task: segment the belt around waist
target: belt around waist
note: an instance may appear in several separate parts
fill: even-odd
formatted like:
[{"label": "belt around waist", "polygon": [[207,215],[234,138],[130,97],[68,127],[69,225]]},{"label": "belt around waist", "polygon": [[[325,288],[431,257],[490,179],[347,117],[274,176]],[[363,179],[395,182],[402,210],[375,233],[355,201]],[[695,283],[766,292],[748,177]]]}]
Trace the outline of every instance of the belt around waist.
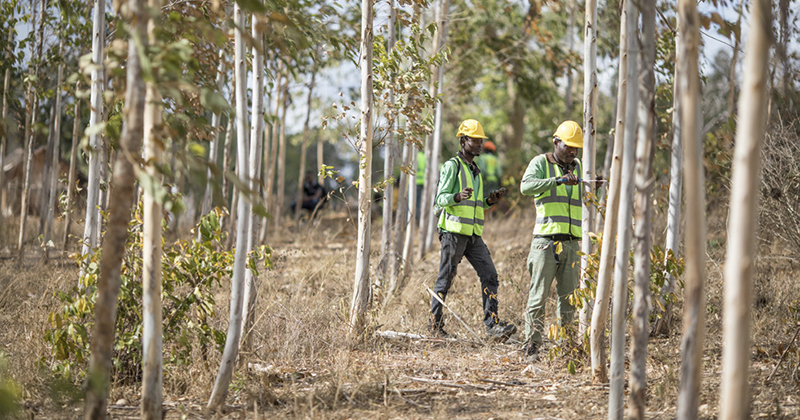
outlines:
[{"label": "belt around waist", "polygon": [[572,235],[566,234],[557,234],[555,235],[546,235],[536,236],[538,237],[555,241],[565,242],[567,241],[580,240],[580,238]]}]

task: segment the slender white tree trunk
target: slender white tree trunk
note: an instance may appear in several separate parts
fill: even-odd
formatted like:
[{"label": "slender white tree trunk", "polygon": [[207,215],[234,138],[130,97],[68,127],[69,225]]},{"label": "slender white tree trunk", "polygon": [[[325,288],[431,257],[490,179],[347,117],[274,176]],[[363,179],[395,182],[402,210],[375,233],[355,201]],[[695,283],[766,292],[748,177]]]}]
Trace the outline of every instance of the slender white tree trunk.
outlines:
[{"label": "slender white tree trunk", "polygon": [[627,40],[626,101],[623,155],[621,179],[621,190],[617,227],[618,238],[615,261],[612,326],[610,383],[609,402],[609,420],[621,420],[623,416],[623,398],[624,376],[625,327],[628,291],[628,276],[629,254],[631,242],[631,224],[633,193],[633,173],[636,137],[638,125],[637,114],[638,85],[636,82],[639,68],[638,63],[639,42],[638,37],[638,11],[633,1],[625,3],[627,16],[626,25]]},{"label": "slender white tree trunk", "polygon": [[767,0],[756,0],[751,7],[751,23],[746,46],[742,88],[738,105],[738,118],[731,184],[736,186],[731,192],[730,214],[728,230],[728,241],[725,272],[724,314],[722,388],[720,402],[720,420],[748,419],[750,415],[750,401],[748,376],[751,351],[750,328],[752,307],[753,273],[755,266],[756,248],[757,205],[759,198],[759,181],[761,174],[761,150],[765,132],[767,92],[766,87],[771,39],[771,3]]},{"label": "slender white tree trunk", "polygon": [[401,286],[405,277],[411,272],[411,260],[413,257],[414,235],[416,212],[416,193],[415,174],[417,170],[417,163],[415,146],[410,149],[410,157],[412,170],[412,174],[409,179],[408,186],[408,217],[404,241],[402,257],[402,265],[399,276],[399,280]]},{"label": "slender white tree trunk", "polygon": [[[81,100],[76,97],[75,99],[73,112],[74,116],[73,123],[73,130],[68,177],[67,188],[67,195],[64,212],[65,216],[63,238],[62,236],[63,249],[68,249],[68,243],[72,217],[73,208],[72,203],[74,197],[76,178],[77,153],[78,149],[80,132],[80,118]],[[77,81],[75,89],[77,91],[81,84]]]},{"label": "slender white tree trunk", "polygon": [[[99,219],[100,167],[102,159],[101,154],[101,134],[94,129],[89,136],[89,145],[88,172],[86,194],[86,214],[84,224],[83,245],[81,253],[88,256],[93,253],[98,244],[99,236]],[[105,19],[105,0],[94,0],[92,39],[92,60],[93,68],[91,78],[90,115],[89,129],[96,127],[103,120],[103,93],[105,89],[105,74],[103,64],[106,26]],[[83,275],[83,267],[80,274]]]},{"label": "slender white tree trunk", "polygon": [[[283,108],[283,101],[285,96],[283,86],[283,66],[279,61],[276,73],[277,74],[275,84],[276,88],[275,101],[275,112],[276,120],[272,126],[271,143],[271,149],[270,153],[271,157],[267,171],[267,177],[265,190],[265,194],[268,212],[274,212],[275,202],[273,196],[273,192],[275,188],[275,174],[278,157],[279,139],[278,140],[281,121],[279,114]],[[264,233],[266,236],[266,227]]]},{"label": "slender white tree trunk", "polygon": [[[386,182],[385,186],[382,213],[381,258],[380,269],[381,277],[384,282],[390,283],[390,278],[393,277],[390,273],[391,265],[390,260],[395,258],[393,223],[394,182]],[[387,128],[387,134],[385,143],[384,176],[385,181],[393,178],[394,172],[394,165],[396,145],[395,143],[396,139],[394,132],[396,122],[394,120],[391,125]],[[396,38],[396,13],[394,0],[389,1],[390,13],[388,27],[388,44],[387,49],[391,52],[395,48]],[[395,100],[395,94],[394,90],[390,90],[388,100],[388,104],[394,104]]]},{"label": "slender white tree trunk", "polygon": [[373,0],[362,0],[362,23],[360,64],[361,72],[361,118],[359,156],[359,171],[358,186],[359,190],[358,223],[358,234],[356,254],[356,264],[354,288],[350,314],[351,334],[360,333],[364,327],[366,314],[371,298],[369,275],[369,262],[371,227],[371,201],[372,179],[371,175],[373,130],[373,98],[372,81],[373,77],[372,66],[373,44]]},{"label": "slender white tree trunk", "polygon": [[[411,176],[405,172],[401,172],[398,188],[397,211],[396,209],[393,244],[391,246],[392,250],[388,265],[388,287],[385,300],[384,305],[388,303],[397,291],[400,285],[398,273],[399,268],[398,265],[401,261],[397,251],[402,249],[405,238],[405,233],[407,225],[408,206],[409,180]],[[410,166],[410,160],[412,152],[412,145],[408,142],[403,141],[402,165]]]},{"label": "slender white tree trunk", "polygon": [[[680,223],[683,175],[683,158],[682,133],[679,79],[679,67],[675,65],[675,73],[673,85],[673,109],[672,130],[673,137],[671,154],[669,199],[667,227],[665,247],[665,259],[669,258],[670,251],[677,256],[679,251],[680,239]],[[676,279],[671,273],[665,272],[665,282],[661,289],[661,293],[658,297],[660,303],[665,309],[655,308],[661,314],[654,326],[654,332],[658,334],[668,334],[672,326],[672,303],[665,301],[664,296],[673,293]],[[676,36],[676,62],[680,62],[678,45],[680,36],[679,32]]]},{"label": "slender white tree trunk", "polygon": [[[21,199],[20,224],[18,246],[19,259],[18,262],[20,266],[24,263],[24,242],[26,234],[26,229],[29,197],[30,191],[30,181],[32,173],[32,162],[35,144],[35,127],[38,115],[39,99],[35,88],[32,87],[30,97],[32,101],[32,112],[30,120],[30,128],[28,138],[25,139],[26,143],[24,155],[24,176]],[[40,63],[42,58],[45,18],[45,0],[40,0],[40,25],[36,36],[37,52],[37,56],[33,71],[34,79],[38,77]]]},{"label": "slender white tree trunk", "polygon": [[[597,71],[596,67],[597,45],[596,37],[597,7],[597,0],[586,0],[585,7],[584,48],[584,97],[583,104],[584,126],[584,141],[582,158],[583,178],[589,180],[595,179],[596,154],[595,145],[596,126],[595,122],[596,108]],[[582,203],[582,233],[581,250],[584,255],[581,259],[581,265],[580,288],[586,288],[588,261],[587,256],[592,253],[592,242],[589,234],[591,230],[594,217],[594,204],[583,198]],[[591,302],[584,301],[579,313],[579,334],[583,337],[589,323]],[[595,183],[583,183],[583,196],[589,196],[595,192]]]},{"label": "slender white tree trunk", "polygon": [[[237,206],[237,226],[236,249],[234,260],[234,269],[231,281],[231,293],[229,323],[224,351],[216,380],[207,407],[208,411],[215,411],[225,402],[237,357],[242,330],[242,321],[244,297],[244,283],[248,250],[249,230],[251,206],[245,192],[237,188],[238,201]],[[248,150],[247,71],[244,38],[242,31],[245,27],[245,15],[236,3],[233,12],[235,27],[235,41],[234,74],[236,94],[237,166],[237,176],[241,182],[247,183],[250,176],[248,165]]]},{"label": "slender white tree trunk", "polygon": [[[436,103],[435,116],[435,129],[433,137],[432,151],[430,159],[426,163],[426,168],[430,166],[431,168],[429,181],[431,185],[429,195],[429,219],[423,236],[425,241],[424,247],[426,252],[430,251],[437,229],[438,222],[432,210],[438,185],[439,167],[439,162],[442,144],[443,102]],[[438,21],[437,42],[438,48],[434,52],[439,53],[445,47],[447,40],[448,24],[449,18],[450,0],[442,0],[440,16]],[[435,74],[438,81],[438,91],[443,92],[444,89],[445,63],[437,67]]]},{"label": "slender white tree trunk", "polygon": [[[209,166],[206,177],[207,179],[201,210],[201,216],[208,214],[211,209],[214,188],[212,176],[211,165],[215,165],[217,160],[217,151],[219,150],[220,128],[220,122],[222,115],[220,112],[215,112],[212,117],[211,127],[213,131],[213,139],[210,141],[208,162]],[[216,81],[218,91],[222,91],[224,84],[225,75],[224,48],[220,48],[219,55],[219,61],[217,70]],[[201,238],[199,229],[196,237]]]},{"label": "slender white tree trunk", "polygon": [[638,118],[639,123],[636,156],[635,191],[634,272],[633,333],[630,362],[631,367],[629,385],[630,393],[629,418],[640,420],[645,419],[646,393],[646,362],[649,331],[650,297],[650,255],[652,242],[651,235],[652,192],[654,187],[653,166],[656,139],[655,82],[655,0],[642,0],[638,5],[642,20],[640,63]]},{"label": "slender white tree trunk", "polygon": [[691,0],[678,0],[679,43],[679,79],[681,95],[681,121],[683,125],[684,153],[684,183],[686,187],[686,207],[687,219],[685,244],[686,258],[684,303],[683,334],[681,349],[682,358],[680,386],[678,397],[677,418],[681,420],[696,419],[699,401],[702,364],[702,354],[705,332],[705,302],[704,292],[706,252],[705,248],[706,236],[704,181],[702,147],[700,136],[700,128],[702,121],[700,103],[700,86],[698,65],[699,51],[699,20],[695,2]]},{"label": "slender white tree trunk", "polygon": [[285,78],[281,106],[282,110],[281,115],[279,137],[279,147],[277,157],[277,164],[276,168],[277,172],[276,197],[275,206],[272,212],[274,217],[275,227],[275,231],[279,232],[282,226],[282,216],[284,211],[285,193],[286,155],[287,142],[286,141],[286,132],[287,112],[289,104],[289,77],[287,73]]},{"label": "slender white tree trunk", "polygon": [[594,383],[602,384],[607,382],[606,360],[605,351],[606,347],[605,334],[611,288],[612,263],[614,259],[615,240],[617,232],[618,213],[621,182],[623,149],[625,144],[623,140],[624,136],[627,92],[627,62],[628,58],[627,43],[627,10],[624,6],[621,15],[620,42],[620,56],[618,72],[618,80],[617,103],[613,156],[611,161],[604,229],[594,310],[592,316],[590,335],[591,351],[591,361]]},{"label": "slender white tree trunk", "polygon": [[[45,227],[43,236],[45,247],[45,260],[48,260],[50,247],[49,244],[52,235],[53,219],[55,215],[58,180],[59,176],[59,161],[61,119],[62,94],[61,89],[64,65],[63,63],[58,66],[57,75],[55,113],[55,120],[53,124],[53,146],[51,160],[50,164],[51,170],[49,182],[49,189]],[[60,40],[59,51],[63,51],[63,45],[64,41],[62,36]]]},{"label": "slender white tree trunk", "polygon": [[[143,193],[143,225],[142,229],[143,267],[142,285],[143,291],[143,327],[142,334],[143,368],[141,418],[145,420],[162,420],[163,347],[162,308],[161,298],[162,268],[161,262],[162,252],[162,205],[156,198],[154,191],[145,189]],[[155,81],[151,80],[146,83],[146,90],[144,114],[144,154],[146,175],[152,178],[152,185],[161,184],[161,177],[157,168],[162,164],[163,148],[163,140],[157,137],[162,121],[162,98]],[[156,21],[150,20],[148,27],[148,41],[152,44],[156,42]],[[162,0],[149,0],[148,5],[151,10],[161,10]]]},{"label": "slender white tree trunk", "polygon": [[[10,83],[10,71],[12,66],[10,64],[5,70],[3,94],[2,109],[0,117],[3,122],[7,121],[8,109],[8,95]],[[0,142],[0,189],[5,184],[3,167],[5,166],[4,159],[8,137],[8,130],[5,126],[3,138]],[[13,52],[12,47],[14,39],[14,26],[9,27],[8,42],[8,47],[6,55],[8,63],[12,63]],[[3,223],[3,206],[0,209],[0,223]],[[0,191],[0,195],[4,195],[6,191]],[[3,205],[5,201],[2,201]]]},{"label": "slender white tree trunk", "polygon": [[300,163],[296,197],[295,200],[295,212],[294,217],[295,221],[299,220],[300,215],[303,210],[302,206],[303,194],[303,186],[306,169],[306,157],[308,146],[309,127],[312,108],[313,93],[316,80],[318,66],[316,60],[312,70],[307,99],[307,111],[303,128],[302,140],[300,154]]},{"label": "slender white tree trunk", "polygon": [[[149,18],[144,0],[129,0],[124,18],[129,26],[127,72],[123,128],[120,140],[120,152],[117,156],[113,173],[113,200],[110,200],[109,217],[97,286],[98,295],[95,307],[95,327],[92,336],[91,355],[85,404],[85,420],[106,419],[108,387],[112,358],[118,297],[120,286],[121,266],[129,233],[128,228],[134,201],[135,170],[130,157],[141,155],[141,144],[143,135],[145,98],[145,87],[139,56],[139,45],[143,45],[146,52],[147,42],[146,31]],[[137,37],[141,42],[132,42]]]},{"label": "slender white tree trunk", "polygon": [[[251,114],[253,118],[250,129],[249,172],[250,178],[246,181],[251,195],[251,201],[255,199],[258,188],[257,176],[259,172],[259,161],[261,157],[261,147],[264,136],[264,56],[262,52],[264,47],[264,36],[258,28],[258,21],[255,13],[252,17],[251,32],[253,39],[252,57],[253,73],[252,96],[252,109]],[[254,313],[257,296],[258,279],[248,265],[245,275],[243,303],[242,326],[242,338],[240,347],[245,350],[249,350],[251,342],[251,331],[254,321]],[[247,251],[251,252],[256,248],[259,217],[254,211],[247,215],[249,219],[249,231],[247,235]]]}]

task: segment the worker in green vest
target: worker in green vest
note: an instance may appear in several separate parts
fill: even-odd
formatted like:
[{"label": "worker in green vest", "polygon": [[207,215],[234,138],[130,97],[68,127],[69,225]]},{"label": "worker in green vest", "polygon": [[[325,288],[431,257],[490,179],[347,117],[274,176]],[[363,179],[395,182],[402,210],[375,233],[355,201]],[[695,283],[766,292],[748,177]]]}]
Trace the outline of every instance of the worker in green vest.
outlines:
[{"label": "worker in green vest", "polygon": [[484,210],[496,203],[505,193],[505,189],[495,190],[485,195],[484,182],[480,171],[473,159],[481,154],[483,140],[487,139],[480,123],[472,118],[461,122],[457,134],[460,140],[461,149],[456,156],[444,163],[441,170],[435,202],[437,207],[444,210],[439,214],[439,237],[441,244],[440,270],[434,288],[436,296],[432,297],[429,328],[433,335],[446,338],[450,335],[444,330],[443,315],[443,304],[462,258],[466,257],[479,276],[482,293],[483,319],[488,337],[495,341],[505,341],[516,332],[516,326],[501,321],[498,317],[498,276],[489,251],[482,238],[484,219]]},{"label": "worker in green vest", "polygon": [[502,173],[498,158],[496,145],[491,141],[487,140],[483,145],[483,152],[475,158],[475,160],[482,173],[485,184],[488,191],[492,191],[500,188],[500,181],[502,178]]},{"label": "worker in green vest", "polygon": [[580,252],[582,211],[580,180],[581,162],[576,158],[578,152],[583,146],[582,130],[575,121],[565,121],[558,127],[553,136],[554,152],[538,155],[531,160],[521,180],[521,194],[535,197],[536,219],[530,251],[527,260],[527,266],[531,279],[525,317],[526,357],[530,363],[537,361],[542,342],[545,302],[555,277],[557,285],[557,307],[559,325],[570,325],[575,310],[567,298],[577,288],[580,272]]},{"label": "worker in green vest", "polygon": [[426,160],[424,151],[420,150],[417,153],[417,167],[415,175],[416,179],[415,212],[415,216],[416,220],[419,220],[420,212],[421,201],[424,190],[425,177],[424,175],[426,164]]}]

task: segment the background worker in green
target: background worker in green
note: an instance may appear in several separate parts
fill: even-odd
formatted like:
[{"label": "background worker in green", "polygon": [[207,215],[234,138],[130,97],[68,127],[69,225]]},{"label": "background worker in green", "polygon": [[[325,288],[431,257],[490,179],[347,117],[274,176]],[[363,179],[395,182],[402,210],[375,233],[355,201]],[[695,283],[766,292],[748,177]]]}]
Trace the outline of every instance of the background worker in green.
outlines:
[{"label": "background worker in green", "polygon": [[416,184],[415,207],[416,208],[415,215],[416,220],[419,220],[420,214],[420,208],[424,189],[426,160],[424,151],[417,151],[417,167],[415,175]]},{"label": "background worker in green", "polygon": [[[486,195],[480,170],[474,162],[474,158],[481,154],[483,140],[487,138],[479,122],[470,118],[461,123],[457,135],[460,139],[461,149],[456,157],[450,159],[442,165],[436,197],[436,205],[443,210],[439,216],[439,237],[441,244],[441,257],[439,274],[433,289],[438,297],[444,301],[457,271],[457,267],[463,257],[467,258],[480,277],[485,328],[490,338],[499,341],[504,341],[516,332],[516,326],[499,321],[497,310],[498,275],[487,247],[482,239],[484,216],[484,210],[497,202],[505,193],[505,189],[496,190]],[[431,317],[429,327],[432,334],[445,337],[449,335],[443,329],[443,305],[433,296],[431,302]]]},{"label": "background worker in green", "polygon": [[582,211],[580,180],[581,164],[576,157],[583,144],[582,131],[579,125],[573,121],[564,121],[557,129],[553,136],[554,152],[538,155],[531,160],[521,180],[521,194],[535,197],[537,218],[527,264],[531,280],[525,317],[526,355],[531,363],[538,360],[538,351],[541,346],[545,304],[553,279],[557,282],[559,325],[568,325],[573,317],[574,309],[567,298],[578,286],[580,270],[579,252],[582,233],[581,229]]},{"label": "background worker in green", "polygon": [[487,191],[493,191],[500,188],[500,181],[502,178],[502,172],[496,151],[497,149],[495,144],[491,141],[488,140],[483,143],[483,152],[474,159],[480,169],[484,180]]}]

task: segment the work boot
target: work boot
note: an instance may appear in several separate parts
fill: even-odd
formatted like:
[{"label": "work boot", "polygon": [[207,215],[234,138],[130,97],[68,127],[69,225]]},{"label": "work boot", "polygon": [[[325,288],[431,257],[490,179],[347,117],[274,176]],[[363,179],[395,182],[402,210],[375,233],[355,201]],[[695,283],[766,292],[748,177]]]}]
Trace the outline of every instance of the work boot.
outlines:
[{"label": "work boot", "polygon": [[486,328],[489,339],[496,342],[501,343],[506,341],[518,330],[514,324],[510,324],[502,321],[496,323],[492,326]]},{"label": "work boot", "polygon": [[525,354],[526,360],[530,365],[539,361],[539,354],[538,347],[535,343],[530,343],[525,349]]},{"label": "work boot", "polygon": [[445,331],[442,324],[434,324],[429,327],[429,333],[432,338],[456,338],[455,335],[450,334]]}]

